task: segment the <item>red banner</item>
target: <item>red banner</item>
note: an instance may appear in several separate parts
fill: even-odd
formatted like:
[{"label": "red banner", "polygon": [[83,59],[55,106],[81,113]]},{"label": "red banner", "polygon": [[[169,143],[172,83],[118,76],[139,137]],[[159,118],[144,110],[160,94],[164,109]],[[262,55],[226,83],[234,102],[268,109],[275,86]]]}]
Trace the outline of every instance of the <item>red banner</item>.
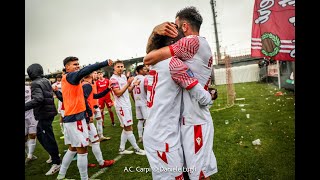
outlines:
[{"label": "red banner", "polygon": [[255,0],[253,18],[251,46],[251,57],[264,57],[271,58],[275,60],[280,60],[295,61],[295,0]]}]

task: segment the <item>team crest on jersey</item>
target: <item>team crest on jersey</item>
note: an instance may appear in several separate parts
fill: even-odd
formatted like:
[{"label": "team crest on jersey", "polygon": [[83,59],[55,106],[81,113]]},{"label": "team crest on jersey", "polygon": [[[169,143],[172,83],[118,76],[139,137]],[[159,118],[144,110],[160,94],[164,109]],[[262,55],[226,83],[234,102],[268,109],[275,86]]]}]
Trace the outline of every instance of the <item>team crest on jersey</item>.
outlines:
[{"label": "team crest on jersey", "polygon": [[198,137],[197,136],[196,141],[198,144],[199,146],[201,142],[201,139],[202,138]]},{"label": "team crest on jersey", "polygon": [[189,69],[187,69],[186,73],[187,73],[189,77],[194,77],[194,76],[193,72]]},{"label": "team crest on jersey", "polygon": [[29,93],[29,90],[25,90],[26,93]]}]

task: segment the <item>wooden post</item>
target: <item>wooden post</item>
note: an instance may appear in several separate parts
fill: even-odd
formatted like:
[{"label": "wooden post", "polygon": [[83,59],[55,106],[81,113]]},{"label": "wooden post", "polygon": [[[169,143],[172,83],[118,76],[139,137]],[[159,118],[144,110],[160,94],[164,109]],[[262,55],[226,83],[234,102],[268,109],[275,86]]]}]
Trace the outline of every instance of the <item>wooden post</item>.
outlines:
[{"label": "wooden post", "polygon": [[281,88],[281,82],[280,73],[280,69],[279,60],[277,60],[278,74],[278,86],[280,90]]}]

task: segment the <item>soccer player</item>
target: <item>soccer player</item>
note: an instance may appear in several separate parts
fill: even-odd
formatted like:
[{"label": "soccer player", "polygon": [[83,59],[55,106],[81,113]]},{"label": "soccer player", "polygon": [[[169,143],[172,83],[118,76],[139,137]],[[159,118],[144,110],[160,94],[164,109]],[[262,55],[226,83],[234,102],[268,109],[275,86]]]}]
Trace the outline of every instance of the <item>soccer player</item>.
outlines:
[{"label": "soccer player", "polygon": [[136,114],[136,118],[138,121],[137,127],[138,131],[139,138],[138,142],[142,142],[143,129],[144,123],[147,117],[147,88],[146,90],[147,82],[145,85],[146,80],[147,80],[145,76],[147,73],[147,69],[144,65],[140,65],[136,67],[136,70],[137,76],[135,76],[135,80],[133,81],[139,81],[138,85],[134,86],[133,91],[133,96],[135,103]]},{"label": "soccer player", "polygon": [[[95,107],[94,110],[94,116],[96,120],[98,134],[99,136],[101,141],[108,140],[112,139],[109,137],[105,137],[103,134],[103,130],[104,112],[101,112],[101,110],[99,107],[99,100],[100,98],[104,98],[108,96],[108,93],[110,98],[110,92],[108,91],[109,92],[105,95],[101,97],[97,98],[95,98],[94,103],[93,101]],[[92,79],[93,83],[92,90],[94,94],[97,94],[98,92],[98,88],[97,81],[99,78],[99,76],[96,70],[92,74]],[[100,90],[99,93],[101,93],[107,89],[109,88],[101,88],[100,86]],[[110,110],[112,114],[112,110],[110,108]],[[112,116],[113,118],[113,113]],[[109,83],[108,84],[109,86]]]},{"label": "soccer player", "polygon": [[[27,156],[25,160],[25,164],[27,165],[30,161],[37,159],[37,157],[33,155],[33,153],[35,149],[36,143],[36,139],[37,125],[38,121],[36,121],[33,113],[33,109],[29,109],[31,110],[25,111],[25,144]],[[29,85],[25,85],[25,103],[29,102],[31,99],[31,88]]]},{"label": "soccer player", "polygon": [[[89,105],[92,112],[96,111],[96,109],[99,109],[97,101],[98,98],[101,97],[105,96],[110,90],[110,88],[105,89],[104,91],[98,94],[94,93],[93,89],[97,86],[93,83],[93,77],[96,73],[95,71],[89,75],[85,76],[83,79],[82,85],[84,92],[84,94],[87,99]],[[89,138],[92,143],[92,151],[97,160],[99,164],[100,168],[106,167],[111,165],[116,161],[112,160],[103,160],[102,151],[101,153],[100,144],[101,137],[98,136],[97,130],[93,122],[93,118],[89,116],[89,125],[88,123]],[[99,113],[95,113],[95,118],[98,114]]]},{"label": "soccer player", "polygon": [[61,167],[57,179],[63,179],[70,164],[75,154],[77,153],[77,164],[79,171],[81,179],[88,179],[88,170],[87,147],[89,143],[89,139],[88,128],[85,117],[86,117],[86,105],[84,97],[84,94],[81,83],[80,84],[81,79],[92,72],[101,68],[112,64],[112,60],[107,60],[100,63],[96,63],[85,67],[80,70],[79,61],[77,57],[70,56],[63,59],[63,64],[66,70],[66,74],[62,75],[62,90],[63,104],[65,109],[65,113],[63,119],[63,123],[65,131],[64,137],[65,144],[70,146],[69,147],[63,158]]},{"label": "soccer player", "polygon": [[[187,168],[195,168],[194,172],[189,172],[190,179],[209,179],[212,174],[217,173],[218,172],[216,158],[213,151],[213,142],[214,130],[212,118],[208,107],[199,106],[185,89],[183,92],[183,110],[181,120],[181,136]],[[187,7],[177,12],[175,23],[178,27],[178,30],[182,31],[186,37],[182,38],[174,44],[151,52],[150,47],[147,47],[148,55],[145,56],[144,63],[147,64],[151,64],[156,63],[171,56],[180,58],[190,68],[201,85],[203,85],[207,90],[212,70],[212,53],[209,45],[207,41],[204,37],[199,36],[199,32],[202,21],[201,15],[195,7]],[[152,38],[155,34],[175,37],[175,31],[169,23],[164,23],[155,27],[151,36],[150,36],[148,44],[152,44]]]},{"label": "soccer player", "polygon": [[[89,75],[85,76],[82,80],[82,85],[86,107],[86,120],[88,127],[89,140],[92,142],[92,151],[95,157],[98,162],[100,168],[105,168],[103,167],[111,166],[114,162],[114,160],[104,160],[102,154],[100,147],[100,139],[97,133],[96,127],[94,126],[93,119],[93,113],[94,109],[99,109],[97,105],[94,101],[96,101],[95,97],[101,97],[108,93],[110,90],[109,88],[99,94],[93,94],[92,88],[96,85],[94,85],[92,77],[95,72],[95,71]],[[56,90],[55,92],[59,100],[63,101],[62,93]],[[57,179],[60,179],[65,177],[65,175],[61,174],[60,173]],[[93,164],[88,164],[88,167],[94,167],[97,165]]]},{"label": "soccer player", "polygon": [[[112,122],[112,126],[115,126],[114,117],[114,115],[112,111],[113,102],[111,98],[111,94],[109,92],[107,95],[101,98],[99,98],[99,107],[101,111],[102,118],[102,122],[101,126],[104,127],[104,108],[106,104],[108,111],[110,118]],[[96,81],[97,89],[97,93],[99,93],[106,89],[109,85],[109,79],[105,78],[103,75],[102,71],[98,71],[98,80]],[[99,129],[100,124],[100,120],[99,123],[97,120],[97,128]]]},{"label": "soccer player", "polygon": [[[183,179],[183,174],[182,170],[184,161],[180,138],[180,125],[179,121],[180,117],[182,98],[182,88],[184,88],[198,101],[194,103],[199,103],[203,106],[208,105],[212,102],[210,94],[200,85],[190,69],[176,57],[172,57],[157,63],[151,66],[149,71],[147,93],[147,105],[149,110],[149,114],[145,128],[143,139],[144,145],[149,163],[153,170],[152,173],[153,179]],[[176,41],[184,36],[181,31],[175,40],[166,36],[154,35],[152,44],[150,44],[150,49],[157,49]],[[166,172],[158,171],[161,169],[166,169]]]},{"label": "soccer player", "polygon": [[132,115],[131,104],[128,90],[130,90],[131,91],[134,86],[135,85],[131,86],[131,84],[134,78],[132,77],[131,77],[127,80],[126,76],[123,74],[124,66],[123,62],[119,60],[117,60],[114,64],[114,73],[111,77],[110,80],[112,92],[115,100],[115,105],[116,113],[123,129],[121,136],[120,148],[119,149],[119,154],[132,154],[133,152],[134,151],[125,150],[125,145],[128,139],[131,144],[135,150],[135,153],[139,155],[145,155],[145,151],[139,148],[136,142],[135,136],[134,136],[132,127],[133,121]]},{"label": "soccer player", "polygon": [[[62,75],[60,74],[59,73],[56,77],[56,82],[52,84],[52,88],[56,88],[54,87],[58,88],[58,89],[61,93],[61,81]],[[57,107],[58,113],[60,113],[61,109],[61,105],[62,103],[59,99],[58,104],[58,109]]]}]

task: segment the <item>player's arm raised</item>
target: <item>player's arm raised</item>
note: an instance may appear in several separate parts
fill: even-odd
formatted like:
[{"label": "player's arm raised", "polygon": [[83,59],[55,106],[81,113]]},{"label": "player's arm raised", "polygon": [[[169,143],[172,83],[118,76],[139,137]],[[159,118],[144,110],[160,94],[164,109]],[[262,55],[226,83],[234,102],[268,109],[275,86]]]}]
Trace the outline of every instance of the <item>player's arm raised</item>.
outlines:
[{"label": "player's arm raised", "polygon": [[146,55],[143,60],[144,64],[149,65],[153,65],[162,60],[164,60],[170,57],[171,57],[171,53],[169,47],[170,46],[165,46],[167,47],[163,47],[159,49],[153,50]]},{"label": "player's arm raised", "polygon": [[143,60],[145,65],[153,65],[160,61],[161,61],[168,58],[172,56],[176,56],[181,60],[186,60],[190,59],[198,52],[199,48],[199,39],[195,36],[190,36],[182,38],[173,44],[157,49],[151,51],[145,56]]}]

